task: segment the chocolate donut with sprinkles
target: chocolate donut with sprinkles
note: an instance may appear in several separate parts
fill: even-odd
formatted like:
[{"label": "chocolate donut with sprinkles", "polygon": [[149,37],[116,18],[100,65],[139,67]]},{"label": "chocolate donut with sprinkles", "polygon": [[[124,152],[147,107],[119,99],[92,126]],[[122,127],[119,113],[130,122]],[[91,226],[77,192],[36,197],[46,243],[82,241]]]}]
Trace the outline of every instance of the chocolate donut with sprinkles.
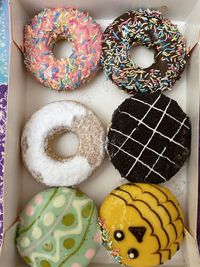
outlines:
[{"label": "chocolate donut with sprinkles", "polygon": [[[119,87],[131,95],[139,91],[140,93],[170,90],[175,83],[180,77],[185,67],[187,56],[185,39],[176,26],[170,20],[166,18],[158,11],[147,9],[143,10],[141,9],[138,11],[133,10],[125,13],[113,21],[107,28],[104,33],[103,51],[102,58],[102,65],[107,76]],[[143,45],[148,48],[152,48],[155,52],[154,57],[154,63],[147,68],[139,68],[130,57],[130,49],[137,45]]]},{"label": "chocolate donut with sprinkles", "polygon": [[107,139],[107,150],[111,161],[115,167],[120,173],[122,177],[132,182],[147,183],[162,183],[168,180],[176,174],[183,165],[190,152],[191,134],[191,125],[188,117],[181,109],[177,102],[165,96],[159,92],[153,93],[148,93],[144,94],[138,93],[123,102],[115,111],[112,117],[112,120]]},{"label": "chocolate donut with sprinkles", "polygon": [[[84,84],[94,76],[99,68],[100,62],[100,57],[102,53],[102,33],[100,27],[87,12],[85,12],[72,8],[67,8],[57,7],[59,8],[45,9],[33,18],[29,24],[25,26],[24,39],[24,60],[26,67],[38,81],[46,86],[59,91],[68,90],[72,90],[79,87]],[[55,46],[57,41],[61,40],[65,39],[71,42],[72,46],[72,51],[70,56],[65,58],[57,59],[52,51]]]}]

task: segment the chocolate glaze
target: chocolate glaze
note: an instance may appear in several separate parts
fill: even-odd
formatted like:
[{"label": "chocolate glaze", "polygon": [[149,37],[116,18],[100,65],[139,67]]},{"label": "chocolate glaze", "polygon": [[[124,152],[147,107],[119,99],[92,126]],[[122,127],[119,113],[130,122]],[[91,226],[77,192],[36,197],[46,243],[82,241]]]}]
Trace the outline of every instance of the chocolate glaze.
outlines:
[{"label": "chocolate glaze", "polygon": [[[106,74],[108,75],[110,79],[122,89],[131,94],[138,92],[148,92],[163,91],[171,88],[180,77],[185,67],[187,57],[185,40],[174,24],[173,24],[158,11],[146,9],[144,10],[126,12],[111,23],[104,32],[104,37],[102,63]],[[140,44],[149,48],[153,48],[155,52],[154,57],[155,62],[147,68],[140,68],[133,63],[130,54],[130,47]]]},{"label": "chocolate glaze", "polygon": [[162,183],[168,180],[176,174],[183,165],[190,152],[191,136],[191,127],[189,119],[179,106],[177,102],[157,92],[156,93],[136,94],[130,98],[125,100],[114,112],[112,118],[111,125],[108,131],[107,140],[107,151],[111,161],[115,167],[120,173],[122,177],[132,182],[158,183]]},{"label": "chocolate glaze", "polygon": [[[140,255],[139,254],[138,250],[134,249],[136,248],[132,248],[128,250],[128,255],[130,259],[135,259],[136,258]],[[131,255],[134,255],[134,257],[132,258]]]},{"label": "chocolate glaze", "polygon": [[143,238],[145,234],[146,230],[146,228],[144,227],[137,227],[131,226],[128,228],[130,232],[134,235],[138,242],[141,243],[143,242]]},{"label": "chocolate glaze", "polygon": [[116,241],[122,241],[124,238],[124,234],[122,230],[116,230],[114,233],[114,237]]}]

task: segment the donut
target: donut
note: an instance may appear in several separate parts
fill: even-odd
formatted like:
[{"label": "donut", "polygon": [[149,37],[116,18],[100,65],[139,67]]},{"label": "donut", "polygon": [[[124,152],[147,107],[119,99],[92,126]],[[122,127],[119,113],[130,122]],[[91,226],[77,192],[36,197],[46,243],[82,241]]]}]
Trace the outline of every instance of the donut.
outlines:
[{"label": "donut", "polygon": [[[48,186],[72,186],[80,183],[93,173],[103,160],[105,152],[105,131],[103,125],[95,114],[84,105],[74,101],[59,101],[48,104],[34,113],[26,124],[21,137],[21,143],[22,157],[25,165],[33,177],[38,181]],[[75,133],[79,140],[79,146],[76,153],[74,155],[67,157],[59,155],[54,150],[52,147],[52,142],[56,137],[69,132]]]},{"label": "donut", "polygon": [[[45,9],[33,18],[29,24],[25,26],[24,37],[24,61],[26,67],[39,82],[46,86],[59,91],[67,90],[72,90],[79,87],[84,84],[95,75],[99,67],[100,61],[100,57],[102,53],[102,33],[100,27],[88,13],[74,8],[67,8],[57,7],[59,8]],[[59,60],[54,55],[52,50],[60,39],[65,39],[71,42],[73,48],[70,56]]]},{"label": "donut", "polygon": [[106,146],[110,159],[116,169],[120,172],[121,176],[131,182],[148,183],[162,183],[168,180],[177,173],[184,163],[190,152],[191,136],[191,126],[188,116],[182,110],[176,101],[157,92],[153,94],[149,93],[144,94],[138,93],[124,101],[114,112],[112,118],[111,125],[108,131]]},{"label": "donut", "polygon": [[141,267],[150,267],[162,264],[171,258],[179,249],[184,236],[184,228],[183,213],[177,200],[167,188],[158,185],[130,183],[121,186],[112,191],[106,198],[101,206],[99,223],[101,227],[103,244],[113,258],[124,266]]},{"label": "donut", "polygon": [[81,192],[75,189],[61,187],[59,188],[52,188],[38,194],[29,202],[21,213],[19,219],[16,236],[16,245],[19,252],[24,261],[30,266],[51,267],[74,267],[87,266],[95,255],[101,241],[101,236],[98,224],[98,219],[97,210],[93,201]]},{"label": "donut", "polygon": [[[177,26],[173,24],[170,20],[166,18],[158,11],[147,9],[134,10],[125,13],[113,21],[107,28],[104,33],[103,51],[102,58],[102,65],[107,76],[120,88],[129,94],[133,94],[137,92],[143,93],[148,92],[162,91],[171,89],[178,78],[179,80],[186,64],[186,45],[185,40],[181,33],[178,30]],[[147,68],[139,68],[130,57],[130,49],[137,45],[142,45],[148,48],[152,48],[155,52],[154,57],[154,63]]]}]

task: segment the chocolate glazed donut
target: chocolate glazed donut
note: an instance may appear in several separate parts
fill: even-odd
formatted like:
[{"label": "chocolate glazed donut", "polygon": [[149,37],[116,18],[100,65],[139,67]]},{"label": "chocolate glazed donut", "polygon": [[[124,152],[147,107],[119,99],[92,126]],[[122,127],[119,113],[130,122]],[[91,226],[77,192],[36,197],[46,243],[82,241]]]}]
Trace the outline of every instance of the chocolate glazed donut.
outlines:
[{"label": "chocolate glazed donut", "polygon": [[[146,9],[147,10],[131,11],[125,13],[116,19],[113,23],[108,26],[104,33],[102,64],[106,73],[113,82],[128,93],[133,94],[136,92],[151,92],[169,90],[181,76],[186,64],[186,44],[183,35],[178,31],[177,26],[167,19],[158,11]],[[137,45],[143,45],[149,48],[153,48],[155,52],[154,57],[155,62],[149,68],[139,68],[130,57],[130,48]]]}]

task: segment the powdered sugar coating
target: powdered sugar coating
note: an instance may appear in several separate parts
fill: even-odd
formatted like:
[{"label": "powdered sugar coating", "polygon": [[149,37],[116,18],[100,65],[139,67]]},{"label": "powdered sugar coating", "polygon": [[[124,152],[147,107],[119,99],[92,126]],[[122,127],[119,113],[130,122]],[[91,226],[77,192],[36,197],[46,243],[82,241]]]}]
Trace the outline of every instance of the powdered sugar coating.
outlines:
[{"label": "powdered sugar coating", "polygon": [[[44,9],[42,12],[35,16],[29,24],[25,26],[24,39],[24,61],[27,68],[34,76],[37,80],[46,86],[56,90],[71,90],[79,87],[89,79],[94,76],[99,66],[100,58],[102,51],[102,33],[99,25],[90,17],[88,13],[72,8],[65,8],[60,7],[52,9]],[[56,41],[61,39],[66,39],[71,42],[73,47],[71,56],[58,60],[53,54],[52,50],[56,43]]]},{"label": "powdered sugar coating", "polygon": [[[23,161],[34,178],[49,186],[72,186],[80,183],[93,173],[96,168],[100,165],[104,157],[104,148],[105,132],[104,128],[96,115],[85,106],[75,101],[61,101],[57,102],[54,102],[45,106],[33,114],[23,130],[21,141]],[[73,132],[79,137],[79,147],[77,153],[73,156],[57,160],[47,153],[48,148],[48,144],[47,140],[61,130],[64,132]]]}]

